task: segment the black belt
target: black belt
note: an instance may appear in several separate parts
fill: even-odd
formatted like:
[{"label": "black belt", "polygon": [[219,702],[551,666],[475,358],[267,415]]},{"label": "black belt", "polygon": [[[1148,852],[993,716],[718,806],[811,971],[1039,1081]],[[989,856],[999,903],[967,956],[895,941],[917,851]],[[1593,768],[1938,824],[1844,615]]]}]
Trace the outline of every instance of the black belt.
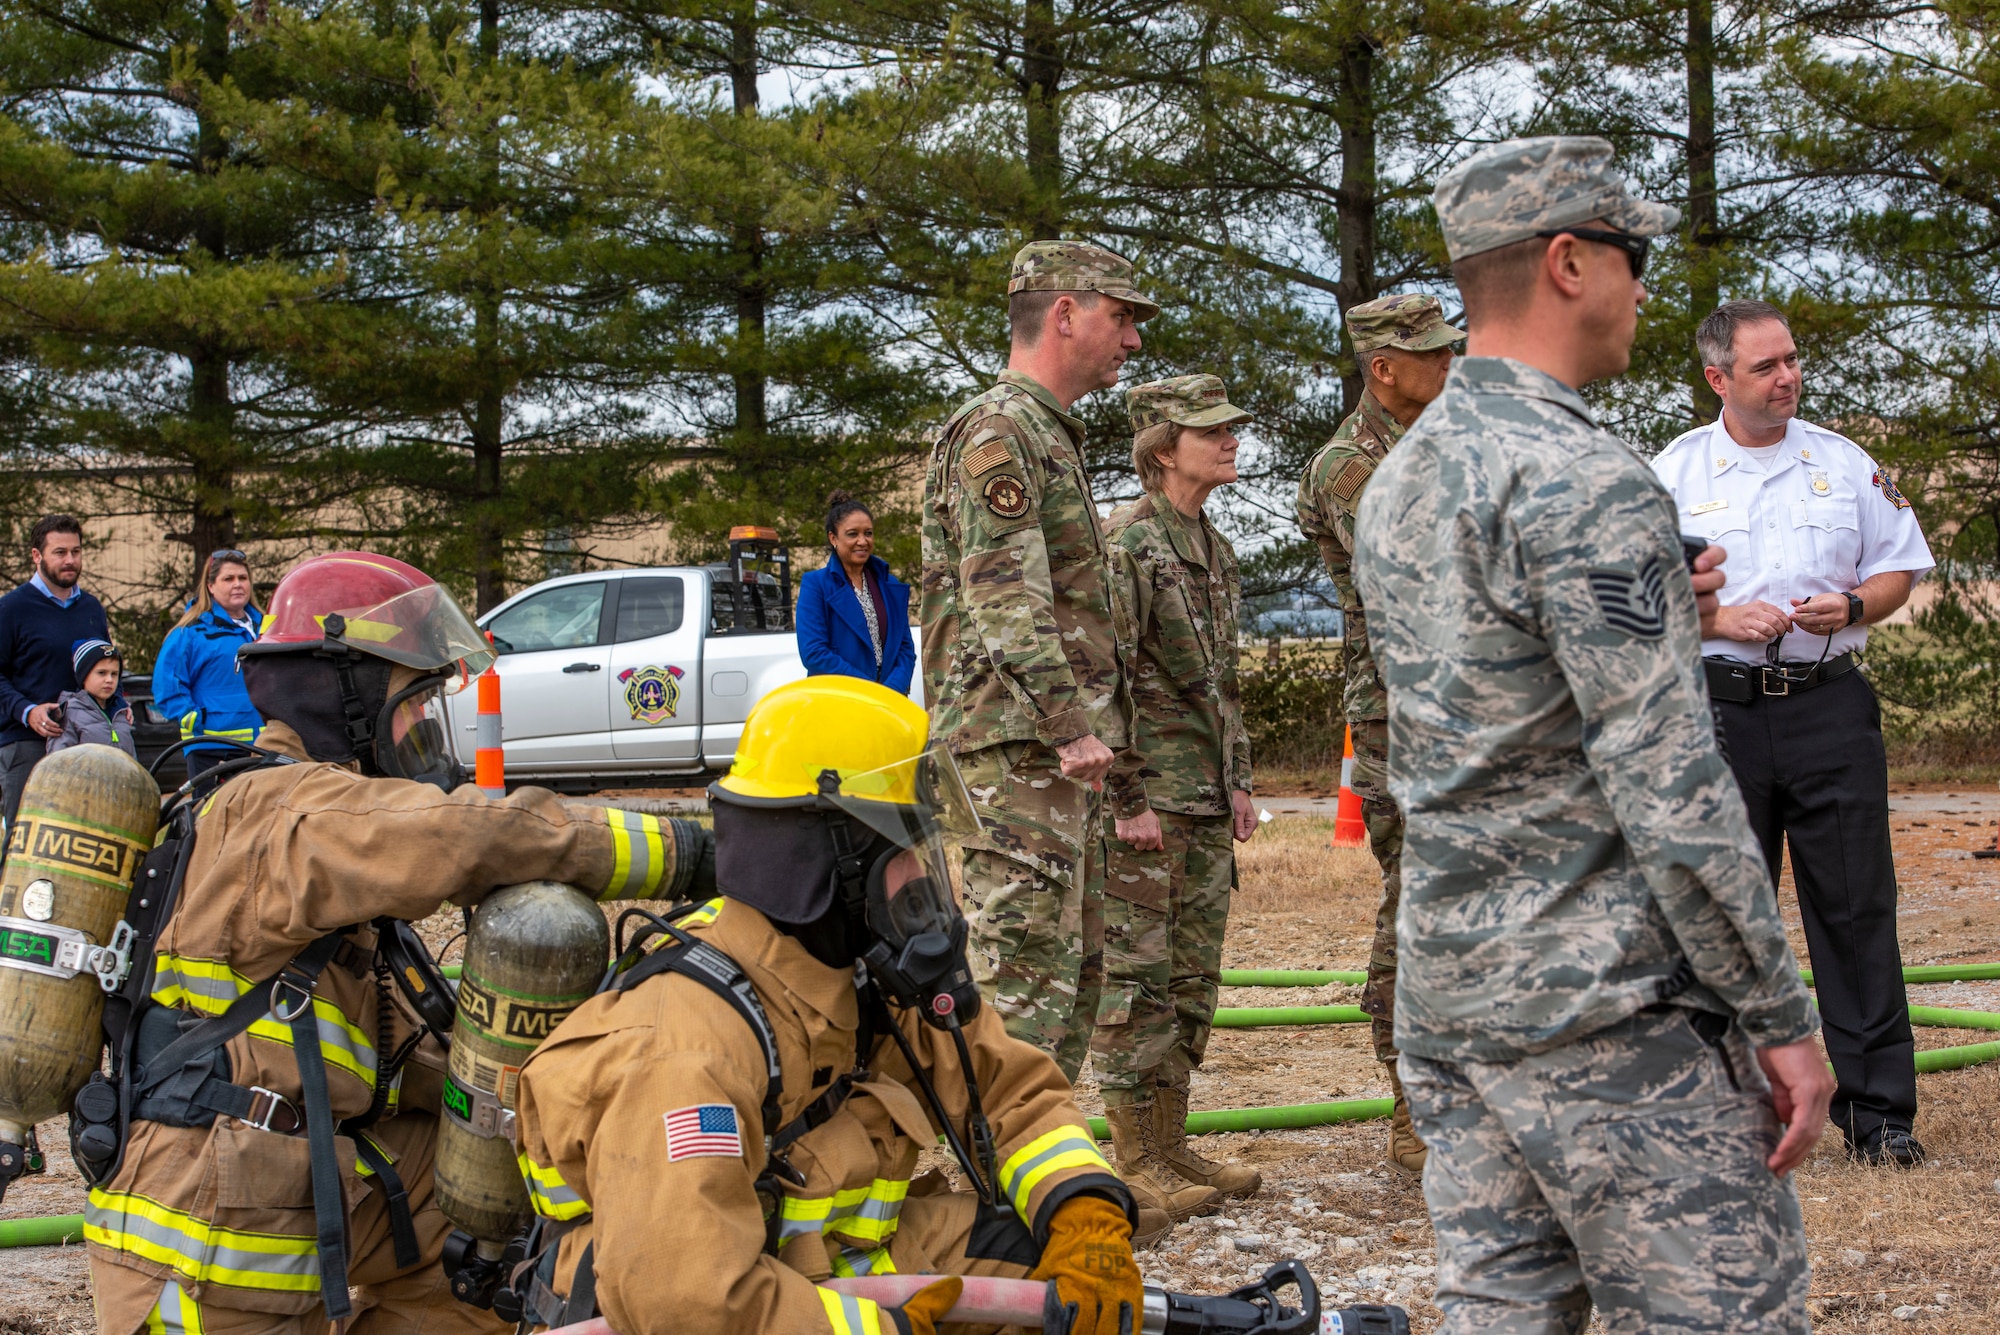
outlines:
[{"label": "black belt", "polygon": [[1777,665],[1757,665],[1721,657],[1704,658],[1708,690],[1713,700],[1749,704],[1759,696],[1785,696],[1801,694],[1844,675],[1855,667],[1852,651],[1818,664],[1789,662]]}]

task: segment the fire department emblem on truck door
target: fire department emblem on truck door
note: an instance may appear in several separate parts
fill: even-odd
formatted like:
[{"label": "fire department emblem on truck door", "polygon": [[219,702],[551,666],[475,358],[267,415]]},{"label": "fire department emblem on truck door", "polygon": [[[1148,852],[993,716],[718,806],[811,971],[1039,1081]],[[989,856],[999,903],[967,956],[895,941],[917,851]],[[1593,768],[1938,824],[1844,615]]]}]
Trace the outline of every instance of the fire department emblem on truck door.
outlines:
[{"label": "fire department emblem on truck door", "polygon": [[681,692],[679,680],[684,674],[681,668],[674,666],[646,666],[621,672],[618,679],[625,687],[624,696],[631,718],[642,723],[655,724],[675,716]]}]

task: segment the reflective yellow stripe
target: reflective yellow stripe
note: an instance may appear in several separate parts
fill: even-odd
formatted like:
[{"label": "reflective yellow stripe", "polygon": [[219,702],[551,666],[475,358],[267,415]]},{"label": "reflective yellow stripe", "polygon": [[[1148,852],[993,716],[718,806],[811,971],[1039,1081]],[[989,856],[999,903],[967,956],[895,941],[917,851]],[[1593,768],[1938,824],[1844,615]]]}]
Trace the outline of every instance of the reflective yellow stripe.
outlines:
[{"label": "reflective yellow stripe", "polygon": [[[219,1015],[255,985],[253,981],[222,962],[161,952],[156,955],[152,999],[162,1005],[179,1006],[203,1015]],[[333,1003],[315,996],[312,1004],[324,1063],[348,1071],[373,1090],[377,1058],[374,1042]],[[291,1028],[268,1013],[248,1026],[248,1035],[288,1047],[293,1044]]]},{"label": "reflective yellow stripe", "polygon": [[517,1157],[517,1163],[529,1193],[534,1211],[544,1217],[561,1221],[572,1220],[590,1214],[590,1206],[576,1191],[567,1184],[556,1169],[539,1165],[522,1152]]},{"label": "reflective yellow stripe", "polygon": [[1066,1126],[1044,1133],[1010,1156],[1002,1166],[999,1174],[1001,1186],[1022,1219],[1032,1219],[1028,1200],[1036,1186],[1053,1173],[1068,1169],[1083,1168],[1112,1174],[1112,1170],[1086,1132],[1078,1128]]},{"label": "reflective yellow stripe", "polygon": [[322,1285],[315,1237],[229,1230],[133,1193],[120,1193],[94,1188],[89,1192],[84,1233],[86,1241],[170,1268],[188,1281],[278,1292],[317,1293]]},{"label": "reflective yellow stripe", "polygon": [[897,1273],[886,1246],[867,1249],[843,1247],[831,1264],[832,1273],[837,1277],[848,1278]]},{"label": "reflective yellow stripe", "polygon": [[199,715],[199,710],[192,710],[179,719],[179,730],[183,740],[189,739],[194,735],[195,723]]},{"label": "reflective yellow stripe", "polygon": [[614,808],[606,808],[606,823],[613,839],[614,865],[611,877],[599,899],[652,898],[658,890],[667,868],[667,853],[657,816]]},{"label": "reflective yellow stripe", "polygon": [[148,1335],[205,1335],[197,1305],[175,1281],[169,1280],[164,1284],[161,1295],[147,1319],[146,1330]]},{"label": "reflective yellow stripe", "polygon": [[850,1188],[828,1196],[785,1196],[780,1203],[780,1247],[800,1236],[835,1232],[864,1243],[883,1244],[895,1233],[910,1184],[908,1180],[876,1179],[867,1187]]},{"label": "reflective yellow stripe", "polygon": [[873,1301],[839,1293],[824,1287],[816,1286],[830,1324],[836,1335],[892,1335],[895,1328],[893,1322],[884,1322],[878,1305]]},{"label": "reflective yellow stripe", "polygon": [[724,900],[720,897],[713,899],[679,919],[678,924],[684,927],[711,924],[716,920],[723,908]]}]

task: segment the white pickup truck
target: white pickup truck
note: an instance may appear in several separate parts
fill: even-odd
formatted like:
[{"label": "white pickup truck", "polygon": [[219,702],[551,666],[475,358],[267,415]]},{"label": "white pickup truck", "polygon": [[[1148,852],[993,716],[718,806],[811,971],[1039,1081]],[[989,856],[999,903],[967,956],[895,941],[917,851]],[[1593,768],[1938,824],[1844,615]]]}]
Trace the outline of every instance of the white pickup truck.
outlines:
[{"label": "white pickup truck", "polygon": [[[728,564],[600,571],[551,579],[517,594],[477,620],[498,651],[507,780],[575,792],[622,786],[665,786],[728,770],[750,709],[768,690],[806,675],[795,640],[789,558],[773,530],[732,530]],[[448,698],[450,728],[461,763],[472,766],[477,691],[468,689]],[[922,704],[920,680],[912,693]]]}]

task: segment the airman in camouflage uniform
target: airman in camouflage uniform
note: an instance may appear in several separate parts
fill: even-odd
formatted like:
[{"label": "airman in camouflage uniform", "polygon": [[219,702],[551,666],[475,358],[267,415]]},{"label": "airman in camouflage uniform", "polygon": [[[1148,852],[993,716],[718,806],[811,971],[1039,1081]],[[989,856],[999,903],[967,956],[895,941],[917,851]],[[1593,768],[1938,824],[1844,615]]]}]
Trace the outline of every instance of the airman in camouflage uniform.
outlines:
[{"label": "airman in camouflage uniform", "polygon": [[[1607,1331],[1806,1331],[1807,1267],[1799,1206],[1787,1170],[1816,1140],[1832,1085],[1812,1037],[1818,1030],[1738,788],[1716,748],[1701,668],[1696,608],[1670,497],[1639,458],[1599,426],[1574,388],[1512,356],[1471,355],[1375,474],[1358,509],[1355,571],[1390,700],[1391,787],[1406,816],[1395,1034],[1417,1127],[1431,1149],[1423,1184],[1439,1242],[1438,1298],[1449,1331],[1582,1332],[1595,1305]],[[1669,231],[1677,211],[1628,196],[1602,139],[1513,140],[1477,154],[1439,181],[1436,208],[1468,302],[1474,354],[1492,348],[1577,367],[1583,379],[1616,373],[1599,337],[1564,319],[1582,305],[1608,322],[1625,305],[1626,260],[1598,248]],[[1487,330],[1467,257],[1561,231],[1571,238],[1527,249],[1533,287]],[[1782,1142],[1768,1075],[1783,1082],[1791,1125]]]},{"label": "airman in camouflage uniform", "polygon": [[1135,387],[1128,395],[1144,495],[1115,509],[1107,526],[1119,596],[1130,613],[1137,644],[1132,659],[1134,735],[1127,766],[1137,765],[1146,804],[1159,823],[1160,848],[1138,847],[1115,834],[1110,840],[1106,892],[1106,983],[1092,1044],[1093,1060],[1125,1180],[1183,1207],[1186,1183],[1231,1196],[1251,1196],[1262,1183],[1254,1169],[1205,1159],[1188,1147],[1185,1130],[1191,1073],[1205,1053],[1218,992],[1221,955],[1235,870],[1233,840],[1246,832],[1252,771],[1237,682],[1240,582],[1234,550],[1196,502],[1192,515],[1178,507],[1156,459],[1139,461],[1138,450],[1172,450],[1182,432],[1243,423],[1252,416],[1228,403],[1223,382],[1213,375],[1187,375]]},{"label": "airman in camouflage uniform", "polygon": [[[1115,752],[1127,746],[1128,709],[1105,542],[1081,454],[1086,427],[1042,383],[1011,369],[954,413],[934,447],[926,477],[922,531],[922,651],[933,729],[952,749],[987,826],[964,849],[964,885],[979,983],[1012,1035],[1048,1051],[1073,1081],[1088,1049],[1102,985],[1104,849],[1100,798],[1091,788],[1064,776],[1056,747],[1093,736]],[[1133,288],[1131,264],[1105,249],[1077,242],[1037,242],[1017,254],[1008,292],[1093,292],[1130,306],[1134,319],[1150,318],[1159,308]],[[1110,792],[1116,814],[1138,810],[1143,794],[1130,779]]]},{"label": "airman in camouflage uniform", "polygon": [[[1411,1128],[1407,1102],[1398,1079],[1392,1030],[1403,817],[1387,789],[1387,698],[1369,645],[1364,608],[1352,578],[1354,511],[1370,477],[1416,416],[1406,407],[1407,420],[1399,420],[1379,398],[1373,357],[1387,350],[1430,355],[1449,363],[1451,347],[1466,336],[1446,323],[1435,297],[1399,294],[1356,305],[1347,312],[1346,324],[1364,382],[1360,403],[1308,464],[1297,494],[1296,512],[1301,531],[1319,545],[1343,613],[1344,713],[1355,757],[1350,786],[1361,800],[1372,851],[1380,869],[1382,886],[1361,1006],[1369,1015],[1377,1058],[1387,1070],[1395,1100],[1387,1156],[1391,1164],[1412,1174],[1422,1171],[1425,1147]],[[1439,382],[1426,376],[1400,391],[1398,400],[1420,411]]]}]

